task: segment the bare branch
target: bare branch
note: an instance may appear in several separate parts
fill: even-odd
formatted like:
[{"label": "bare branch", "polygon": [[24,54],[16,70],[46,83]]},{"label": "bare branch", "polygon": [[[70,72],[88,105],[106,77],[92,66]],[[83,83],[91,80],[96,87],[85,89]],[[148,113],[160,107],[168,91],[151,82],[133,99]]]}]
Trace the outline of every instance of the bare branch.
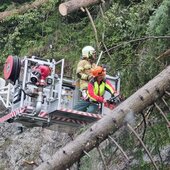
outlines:
[{"label": "bare branch", "polygon": [[168,103],[167,103],[163,97],[161,98],[163,102],[166,106],[168,109],[169,111],[170,109]]},{"label": "bare branch", "polygon": [[98,145],[97,149],[100,155],[104,166],[104,170],[108,170],[105,160],[104,156],[100,148],[99,147]]},{"label": "bare branch", "polygon": [[96,41],[97,51],[99,51],[99,43],[98,39],[97,30],[94,23],[93,19],[88,9],[86,7],[85,10],[87,13],[93,28],[95,36]]},{"label": "bare branch", "polygon": [[90,158],[92,157],[85,151],[83,151],[85,154],[86,155]]},{"label": "bare branch", "polygon": [[[170,39],[170,36],[149,36],[147,37],[139,38],[134,40],[126,41],[119,44],[108,49],[108,51],[110,51],[116,49],[120,47],[125,46],[131,43],[135,42],[142,41],[150,39]],[[104,52],[106,52],[105,50]]]},{"label": "bare branch", "polygon": [[165,90],[165,94],[167,94],[170,98],[170,92],[166,91]]},{"label": "bare branch", "polygon": [[170,122],[165,115],[165,114],[161,109],[156,103],[156,101],[154,104],[155,106],[164,118],[170,128]]},{"label": "bare branch", "polygon": [[133,133],[138,139],[145,150],[147,154],[154,166],[156,170],[159,170],[152,157],[150,153],[141,139],[131,126],[130,124],[127,124],[127,126],[132,133],[133,131]]},{"label": "bare branch", "polygon": [[123,154],[128,161],[129,163],[129,159],[127,155],[123,150],[121,146],[110,136],[108,136],[111,140],[119,149]]},{"label": "bare branch", "polygon": [[[151,110],[153,107],[153,105],[149,107],[145,114],[145,119],[149,119],[148,118],[150,115],[152,110]],[[134,129],[135,130],[139,128],[143,122],[145,120],[141,119],[143,120],[139,123],[137,125]]]}]

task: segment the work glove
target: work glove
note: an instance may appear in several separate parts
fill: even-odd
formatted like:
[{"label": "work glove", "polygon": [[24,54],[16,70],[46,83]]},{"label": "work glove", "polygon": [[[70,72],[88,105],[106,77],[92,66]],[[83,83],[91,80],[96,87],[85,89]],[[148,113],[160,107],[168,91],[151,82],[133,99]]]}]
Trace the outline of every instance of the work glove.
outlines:
[{"label": "work glove", "polygon": [[116,96],[112,95],[112,96],[107,102],[111,104],[115,104],[118,105],[121,101],[119,97],[120,96]]},{"label": "work glove", "polygon": [[104,101],[104,106],[112,110],[117,106],[116,104],[112,103],[108,100],[105,102]]}]

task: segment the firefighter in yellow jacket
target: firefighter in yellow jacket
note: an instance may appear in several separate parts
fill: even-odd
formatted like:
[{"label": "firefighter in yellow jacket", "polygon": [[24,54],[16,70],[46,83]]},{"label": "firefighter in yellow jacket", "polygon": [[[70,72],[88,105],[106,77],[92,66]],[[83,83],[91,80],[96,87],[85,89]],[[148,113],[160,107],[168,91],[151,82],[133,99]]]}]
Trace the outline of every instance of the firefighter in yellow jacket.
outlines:
[{"label": "firefighter in yellow jacket", "polygon": [[79,79],[81,95],[81,99],[73,108],[74,110],[85,111],[86,111],[87,107],[87,104],[86,99],[88,98],[87,91],[88,84],[92,77],[91,73],[91,69],[96,67],[95,61],[96,59],[96,50],[91,46],[85,46],[82,50],[82,57],[77,66],[76,74]]},{"label": "firefighter in yellow jacket", "polygon": [[90,70],[96,66],[96,64],[94,63],[96,59],[96,53],[95,49],[91,46],[85,46],[82,50],[82,58],[79,62],[77,66],[77,68],[76,73],[78,77],[80,80],[80,90],[82,90],[87,89],[88,83],[92,77],[91,74]]}]

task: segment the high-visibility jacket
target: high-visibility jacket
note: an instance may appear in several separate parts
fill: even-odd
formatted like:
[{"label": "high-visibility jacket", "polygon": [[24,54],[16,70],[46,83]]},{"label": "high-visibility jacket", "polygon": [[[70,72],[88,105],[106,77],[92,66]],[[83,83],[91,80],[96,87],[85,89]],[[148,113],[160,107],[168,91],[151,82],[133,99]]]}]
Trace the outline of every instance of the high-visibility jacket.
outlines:
[{"label": "high-visibility jacket", "polygon": [[96,64],[95,63],[91,63],[90,61],[83,59],[84,60],[80,60],[77,66],[77,68],[76,73],[78,77],[80,80],[80,90],[82,90],[87,89],[88,83],[91,77],[91,68],[97,67],[96,66]]},{"label": "high-visibility jacket", "polygon": [[94,78],[89,82],[88,87],[88,96],[91,101],[101,102],[102,103],[104,99],[103,94],[104,96],[105,90],[109,92],[112,95],[114,95],[115,91],[115,89],[109,80],[105,79],[100,82],[100,83],[99,85],[96,79],[96,78]]}]

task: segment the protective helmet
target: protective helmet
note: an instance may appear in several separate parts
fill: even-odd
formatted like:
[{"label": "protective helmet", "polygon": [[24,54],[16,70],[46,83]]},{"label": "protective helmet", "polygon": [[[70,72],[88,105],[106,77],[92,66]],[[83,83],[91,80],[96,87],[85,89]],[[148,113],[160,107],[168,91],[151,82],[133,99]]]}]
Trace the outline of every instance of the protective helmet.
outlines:
[{"label": "protective helmet", "polygon": [[96,53],[95,49],[91,46],[85,46],[82,50],[82,57],[85,58],[89,58],[93,56],[93,54],[95,54]]},{"label": "protective helmet", "polygon": [[92,69],[91,68],[91,72],[92,76],[96,77],[99,76],[105,76],[106,74],[106,73],[103,67],[99,66],[96,67]]}]

